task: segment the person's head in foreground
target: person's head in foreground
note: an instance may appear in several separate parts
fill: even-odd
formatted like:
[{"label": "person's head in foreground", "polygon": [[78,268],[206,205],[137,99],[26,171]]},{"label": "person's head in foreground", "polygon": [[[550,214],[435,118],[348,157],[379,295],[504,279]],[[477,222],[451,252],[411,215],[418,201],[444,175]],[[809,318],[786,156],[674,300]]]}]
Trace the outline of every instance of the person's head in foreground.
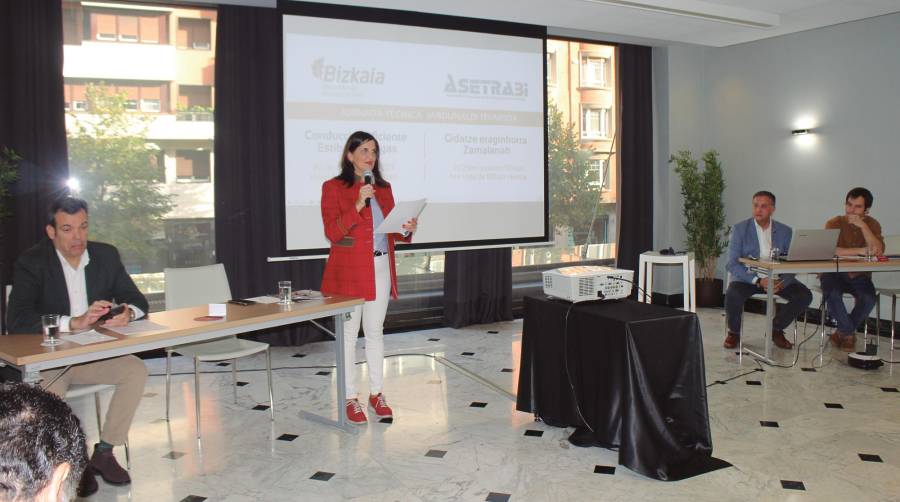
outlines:
[{"label": "person's head in foreground", "polygon": [[56,395],[29,385],[20,384],[0,389],[0,502],[50,501],[68,501],[74,498],[77,485],[87,462],[85,439],[80,423],[69,406]]}]

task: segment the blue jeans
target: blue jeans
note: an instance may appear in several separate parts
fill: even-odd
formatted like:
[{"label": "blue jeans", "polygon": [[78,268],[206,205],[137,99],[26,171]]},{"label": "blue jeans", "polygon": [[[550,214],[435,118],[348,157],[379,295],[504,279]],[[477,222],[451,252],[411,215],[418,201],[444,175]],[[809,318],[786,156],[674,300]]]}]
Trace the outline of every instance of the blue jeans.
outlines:
[{"label": "blue jeans", "polygon": [[[851,278],[848,273],[822,273],[820,280],[828,311],[837,322],[837,329],[844,335],[853,334],[860,323],[864,321],[875,306],[875,289],[870,276],[866,274],[859,274]],[[842,298],[844,293],[849,293],[855,298],[855,304],[853,310],[848,314]]]}]

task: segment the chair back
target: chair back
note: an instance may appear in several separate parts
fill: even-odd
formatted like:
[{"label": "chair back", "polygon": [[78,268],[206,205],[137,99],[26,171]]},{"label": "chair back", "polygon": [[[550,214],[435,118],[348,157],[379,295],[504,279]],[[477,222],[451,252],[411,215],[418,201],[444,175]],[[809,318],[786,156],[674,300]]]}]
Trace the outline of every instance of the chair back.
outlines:
[{"label": "chair back", "polygon": [[224,265],[220,264],[187,268],[165,268],[165,308],[168,310],[191,307],[212,303],[222,303],[232,299],[231,292]]}]

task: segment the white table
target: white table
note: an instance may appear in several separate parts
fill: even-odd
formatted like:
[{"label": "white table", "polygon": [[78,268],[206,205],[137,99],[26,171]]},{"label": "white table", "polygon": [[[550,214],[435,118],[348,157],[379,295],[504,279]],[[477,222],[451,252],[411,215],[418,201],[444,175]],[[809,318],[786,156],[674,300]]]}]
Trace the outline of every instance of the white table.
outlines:
[{"label": "white table", "polygon": [[900,259],[893,259],[886,261],[867,262],[863,260],[847,259],[842,259],[815,261],[800,261],[796,262],[776,261],[758,259],[740,258],[739,261],[756,272],[766,274],[769,280],[766,295],[765,354],[759,354],[750,349],[745,349],[750,353],[771,362],[771,348],[772,324],[774,316],[774,278],[781,274],[814,273],[843,272],[884,272],[900,270]]},{"label": "white table", "polygon": [[0,361],[19,370],[25,382],[34,383],[40,381],[40,371],[190,343],[198,342],[311,320],[332,317],[335,321],[335,344],[337,387],[337,421],[307,412],[302,412],[303,417],[351,432],[356,430],[347,422],[344,410],[346,371],[344,364],[343,316],[365,301],[360,298],[335,296],[319,300],[298,302],[285,306],[277,304],[259,304],[244,306],[228,304],[226,318],[218,321],[197,321],[209,312],[206,306],[151,313],[148,319],[166,329],[124,335],[102,328],[97,331],[116,339],[89,345],[80,345],[70,342],[54,347],[41,347],[42,336],[36,334],[0,336]]}]

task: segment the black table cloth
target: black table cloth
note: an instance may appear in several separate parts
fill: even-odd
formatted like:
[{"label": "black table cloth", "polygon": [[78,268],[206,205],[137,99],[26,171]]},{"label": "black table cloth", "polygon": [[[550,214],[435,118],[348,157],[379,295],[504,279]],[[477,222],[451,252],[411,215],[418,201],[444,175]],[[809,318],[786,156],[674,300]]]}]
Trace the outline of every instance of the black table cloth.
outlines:
[{"label": "black table cloth", "polygon": [[570,440],[577,445],[595,445],[618,449],[619,463],[643,475],[660,480],[677,480],[731,465],[713,457],[708,417],[702,341],[698,318],[693,313],[627,300],[589,302],[576,304],[549,298],[526,297],[517,409],[532,413],[549,425],[577,428]]}]

